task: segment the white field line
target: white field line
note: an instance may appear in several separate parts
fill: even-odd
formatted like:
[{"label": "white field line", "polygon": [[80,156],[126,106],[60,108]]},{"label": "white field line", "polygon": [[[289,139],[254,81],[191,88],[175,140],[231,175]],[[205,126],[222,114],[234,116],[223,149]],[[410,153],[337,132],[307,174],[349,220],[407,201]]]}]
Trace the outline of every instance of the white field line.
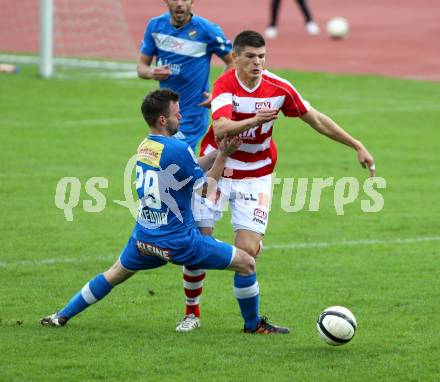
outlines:
[{"label": "white field line", "polygon": [[[123,62],[103,60],[78,59],[72,58],[64,58],[56,57],[53,59],[55,67],[84,68],[98,70],[107,70],[104,72],[100,72],[88,75],[80,75],[80,77],[107,78],[124,79],[137,77],[136,64],[135,62]],[[28,56],[0,54],[0,61],[13,64],[39,64],[40,60],[38,56]],[[76,78],[76,76],[60,73],[55,68],[54,78],[69,79]]]},{"label": "white field line", "polygon": [[83,80],[88,79],[95,79],[99,78],[108,79],[131,79],[138,78],[137,71],[133,70],[134,71],[109,71],[97,73],[89,73],[73,74],[60,73],[56,72],[54,75],[54,78],[64,80],[62,79],[69,80],[73,80],[77,78]]},{"label": "white field line", "polygon": [[379,240],[381,239],[373,240],[349,240],[337,242],[318,242],[296,243],[287,243],[267,245],[264,246],[264,249],[284,249],[307,248],[321,248],[339,246],[350,246],[365,245],[388,244],[408,244],[422,242],[440,241],[440,236],[432,236],[430,237],[417,237],[402,239],[400,238],[388,240]]},{"label": "white field line", "polygon": [[[64,121],[60,123],[64,127],[74,127],[78,125],[84,126],[93,125],[109,125],[122,124],[127,123],[142,122],[142,120],[139,116],[139,118],[114,119],[96,119],[84,120],[74,121],[76,120],[68,121]],[[54,123],[54,125],[59,125],[58,123]]]},{"label": "white field line", "polygon": [[117,254],[110,256],[111,255],[105,256],[92,257],[70,258],[62,258],[34,260],[28,260],[6,261],[0,262],[0,268],[3,268],[17,266],[39,266],[59,264],[73,264],[82,263],[99,260],[107,261],[112,259],[116,260]]},{"label": "white field line", "polygon": [[[81,67],[95,69],[121,70],[134,71],[136,70],[136,63],[132,62],[100,60],[81,59],[71,58],[64,58],[54,57],[54,64],[67,67]],[[28,56],[16,55],[0,54],[0,61],[9,63],[34,64],[39,64],[40,60],[39,56]]]},{"label": "white field line", "polygon": [[438,73],[433,73],[431,74],[419,74],[407,75],[403,77],[407,79],[419,80],[423,80],[440,81],[440,74]]},{"label": "white field line", "polygon": [[[428,237],[417,237],[402,239],[400,238],[388,240],[351,240],[335,242],[316,242],[294,243],[286,243],[267,245],[264,246],[264,250],[287,249],[295,249],[299,248],[303,249],[324,248],[328,247],[345,246],[371,245],[384,244],[410,244],[424,242],[440,241],[440,236],[432,236]],[[0,262],[0,268],[14,267],[19,266],[39,266],[59,264],[74,264],[100,260],[105,261],[116,260],[117,256],[116,254],[114,255],[92,257],[70,258],[31,260],[6,261]]]},{"label": "white field line", "polygon": [[361,114],[382,113],[392,113],[396,112],[403,113],[409,113],[431,111],[440,111],[440,105],[427,105],[423,106],[399,107],[374,107],[358,109],[351,108],[347,109],[334,109],[328,114],[335,115],[357,115]]},{"label": "white field line", "polygon": [[[310,97],[313,101],[316,100],[332,101],[334,100],[338,101],[357,102],[365,103],[365,97],[359,97],[351,95],[335,95],[315,94]],[[412,99],[406,98],[395,98],[391,99],[381,100],[380,105],[384,108],[388,107],[392,108],[397,106],[404,107],[414,107],[414,103]],[[422,106],[437,106],[439,105],[431,101],[421,101]]]},{"label": "white field line", "polygon": [[[116,78],[137,78],[136,63],[134,62],[103,60],[80,59],[64,57],[54,57],[54,64],[63,67],[71,67],[76,68],[80,67],[84,68],[97,69],[118,70],[121,72],[113,73],[103,73],[94,75],[94,77],[101,77],[105,78],[109,77]],[[0,54],[0,61],[2,62],[16,64],[39,64],[40,60],[39,56],[31,56],[8,54]],[[423,80],[440,81],[440,73],[432,73],[430,74],[421,74],[405,75],[403,78],[415,80]],[[363,100],[363,98],[338,96],[326,97],[313,96],[314,99],[329,99],[350,100]],[[71,78],[71,76],[55,75],[59,78],[61,77]]]},{"label": "white field line", "polygon": [[[143,123],[141,118],[109,119],[101,119],[71,120],[56,122],[50,122],[46,123],[40,122],[23,121],[2,119],[2,126],[17,128],[73,128],[77,126],[97,126],[114,125],[139,122],[139,123]],[[348,115],[355,115],[377,113],[388,113],[392,112],[407,113],[430,111],[440,111],[440,105],[431,105],[429,106],[415,106],[411,108],[366,108],[361,110],[355,109],[334,109],[331,111],[331,115],[339,116]]]}]

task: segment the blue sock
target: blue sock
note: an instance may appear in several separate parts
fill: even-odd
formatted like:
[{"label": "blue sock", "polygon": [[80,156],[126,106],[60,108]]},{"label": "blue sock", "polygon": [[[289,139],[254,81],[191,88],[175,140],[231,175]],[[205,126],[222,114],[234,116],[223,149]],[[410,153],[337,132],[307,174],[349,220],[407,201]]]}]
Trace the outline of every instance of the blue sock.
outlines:
[{"label": "blue sock", "polygon": [[259,286],[256,277],[256,272],[250,275],[244,276],[235,273],[234,280],[234,293],[238,301],[243,319],[244,319],[246,329],[251,330],[255,330],[260,319],[258,314],[259,308]]},{"label": "blue sock", "polygon": [[110,292],[113,287],[105,278],[103,274],[99,274],[85,285],[68,303],[62,310],[58,312],[59,316],[67,317],[69,319],[73,317],[85,309],[89,306],[106,296]]}]

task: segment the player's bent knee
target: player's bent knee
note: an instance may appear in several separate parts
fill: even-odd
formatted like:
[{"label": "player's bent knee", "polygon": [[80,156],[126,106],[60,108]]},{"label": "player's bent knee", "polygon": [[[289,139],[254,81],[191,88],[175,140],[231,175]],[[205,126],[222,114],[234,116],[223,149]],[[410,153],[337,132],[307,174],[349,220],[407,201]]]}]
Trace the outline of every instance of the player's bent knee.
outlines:
[{"label": "player's bent knee", "polygon": [[254,246],[250,248],[247,248],[247,253],[248,251],[249,255],[253,257],[254,259],[259,257],[262,251],[262,248],[260,244],[258,246]]},{"label": "player's bent knee", "polygon": [[261,239],[259,242],[259,243],[258,247],[255,252],[255,255],[252,256],[256,259],[260,257],[263,251],[263,244]]},{"label": "player's bent knee", "polygon": [[252,274],[256,272],[256,265],[255,258],[249,255],[247,255],[247,266],[248,274]]},{"label": "player's bent knee", "polygon": [[212,236],[212,235],[214,228],[210,227],[199,227],[199,230],[202,235],[207,236]]},{"label": "player's bent knee", "polygon": [[246,252],[238,248],[237,249],[234,259],[229,268],[238,272],[238,273],[246,275],[251,274],[256,272],[256,264],[255,259]]},{"label": "player's bent knee", "polygon": [[261,239],[259,243],[259,248],[257,253],[257,257],[261,256],[261,255],[263,251],[263,243]]},{"label": "player's bent knee", "polygon": [[123,282],[133,275],[135,272],[130,271],[124,268],[118,259],[117,262],[110,267],[105,273],[104,271],[104,276],[109,283],[113,286],[115,286]]},{"label": "player's bent knee", "polygon": [[248,254],[254,258],[255,258],[259,257],[262,251],[262,241],[260,240],[251,240],[247,241],[239,241],[235,243],[236,247],[240,248]]}]

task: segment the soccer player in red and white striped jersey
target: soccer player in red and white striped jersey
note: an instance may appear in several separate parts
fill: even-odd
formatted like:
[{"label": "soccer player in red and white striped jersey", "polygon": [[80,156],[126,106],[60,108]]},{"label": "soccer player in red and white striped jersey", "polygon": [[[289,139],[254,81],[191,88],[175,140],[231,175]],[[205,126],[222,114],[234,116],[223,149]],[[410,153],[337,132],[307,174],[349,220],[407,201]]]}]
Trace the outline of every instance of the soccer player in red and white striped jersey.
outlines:
[{"label": "soccer player in red and white striped jersey", "polygon": [[[310,104],[302,98],[293,86],[287,81],[266,70],[254,71],[260,74],[258,81],[251,89],[240,79],[237,70],[230,70],[220,77],[215,84],[213,94],[213,100],[211,104],[214,123],[202,142],[202,153],[206,154],[216,149],[215,135],[240,135],[244,143],[228,161],[225,176],[234,179],[254,178],[272,174],[277,158],[276,146],[272,138],[273,125],[278,112],[282,111],[284,115],[291,117],[299,117],[309,112]],[[226,121],[237,122],[237,127],[231,126],[234,130],[224,130],[222,124]],[[214,128],[219,123],[220,128]]]},{"label": "soccer player in red and white striped jersey", "polygon": [[370,168],[370,174],[374,177],[374,163],[373,158],[363,144],[347,133],[330,118],[312,107],[300,95],[291,83],[265,69],[266,52],[264,39],[259,33],[252,31],[244,31],[237,35],[234,41],[232,55],[235,67],[218,78],[213,87],[212,112],[213,123],[201,144],[201,154],[205,155],[217,148],[216,140],[228,136],[240,136],[243,142],[237,151],[227,159],[223,176],[219,182],[217,195],[210,205],[194,205],[193,212],[198,225],[202,233],[211,235],[215,222],[219,219],[226,204],[230,203],[232,215],[232,222],[235,234],[235,245],[255,257],[261,252],[261,241],[267,226],[271,193],[271,175],[277,160],[277,151],[272,136],[275,121],[280,110],[285,116],[300,118],[318,132],[355,150],[361,166]]}]

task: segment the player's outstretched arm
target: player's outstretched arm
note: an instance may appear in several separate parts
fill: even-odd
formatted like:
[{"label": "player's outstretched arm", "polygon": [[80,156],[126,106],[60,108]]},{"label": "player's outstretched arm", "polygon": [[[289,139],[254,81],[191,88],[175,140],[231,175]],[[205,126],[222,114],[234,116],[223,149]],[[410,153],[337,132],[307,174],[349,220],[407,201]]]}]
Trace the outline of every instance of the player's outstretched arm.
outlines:
[{"label": "player's outstretched arm", "polygon": [[241,133],[249,129],[260,125],[267,122],[277,119],[278,109],[261,109],[252,117],[238,121],[234,121],[230,119],[225,117],[221,117],[213,121],[213,127],[216,138],[221,139],[225,137],[237,136]]},{"label": "player's outstretched arm", "polygon": [[358,159],[363,168],[369,168],[371,177],[375,175],[374,159],[362,143],[354,138],[343,129],[335,122],[331,118],[315,109],[311,108],[308,112],[301,117],[301,119],[317,131],[322,134],[334,140],[344,144],[356,150],[357,151]]},{"label": "player's outstretched arm", "polygon": [[208,172],[213,166],[215,160],[217,156],[223,152],[227,156],[232,155],[239,147],[242,143],[241,138],[237,137],[227,138],[220,140],[216,140],[219,149],[213,151],[208,154],[198,158],[199,166],[205,171],[203,172]]},{"label": "player's outstretched arm", "polygon": [[138,77],[145,79],[153,79],[159,81],[166,80],[170,76],[171,70],[166,66],[151,67],[153,57],[145,55],[141,53],[138,59],[137,71]]},{"label": "player's outstretched arm", "polygon": [[[223,173],[227,158],[231,155],[238,149],[242,142],[242,140],[238,137],[231,138],[226,138],[218,142],[218,149],[215,153],[216,155],[211,167],[206,174],[207,181],[202,188],[198,189],[197,192],[203,197],[207,197],[217,190],[217,184],[219,180]],[[213,152],[209,155],[215,154]]]},{"label": "player's outstretched arm", "polygon": [[213,151],[208,154],[198,158],[199,166],[204,170],[202,171],[207,172],[212,166],[216,158],[217,154],[217,150]]}]

